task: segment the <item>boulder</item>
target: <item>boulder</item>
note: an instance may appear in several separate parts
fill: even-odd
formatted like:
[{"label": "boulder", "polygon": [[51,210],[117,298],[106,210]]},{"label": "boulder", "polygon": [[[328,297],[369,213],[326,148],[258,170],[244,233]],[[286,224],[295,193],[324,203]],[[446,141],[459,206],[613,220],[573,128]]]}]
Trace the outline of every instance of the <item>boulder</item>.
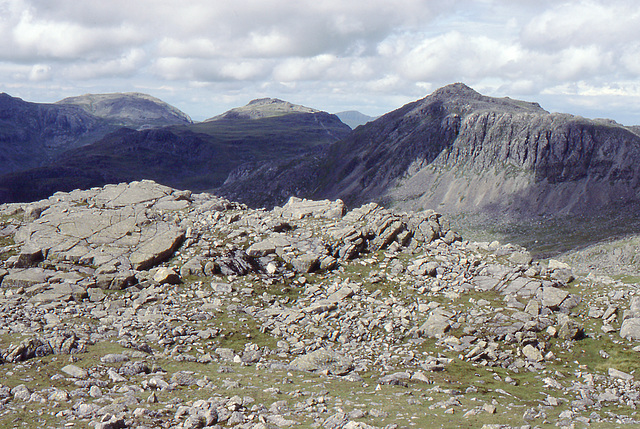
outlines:
[{"label": "boulder", "polygon": [[173,269],[165,267],[160,267],[153,276],[154,282],[161,284],[179,284],[181,281],[180,277]]},{"label": "boulder", "polygon": [[530,344],[528,344],[522,348],[522,352],[525,357],[530,361],[535,362],[540,362],[544,360],[543,356],[539,349]]},{"label": "boulder", "polygon": [[320,266],[319,259],[318,255],[308,253],[292,259],[291,262],[295,271],[299,273],[310,273],[316,271]]},{"label": "boulder", "polygon": [[637,341],[640,340],[640,317],[636,317],[632,318],[628,318],[624,320],[620,328],[620,336],[628,340],[633,340]]},{"label": "boulder", "polygon": [[335,201],[325,200],[315,201],[297,198],[292,196],[282,208],[282,215],[284,218],[295,219],[302,219],[306,217],[311,217],[333,219],[339,219],[346,213],[346,207],[341,199]]},{"label": "boulder", "polygon": [[334,375],[344,375],[351,371],[354,367],[351,359],[341,354],[331,350],[324,349],[320,349],[294,359],[291,363],[291,366],[299,370],[308,371],[326,371]]},{"label": "boulder", "polygon": [[566,291],[552,286],[548,286],[541,289],[538,294],[543,306],[548,307],[552,309],[558,309],[562,303],[570,294]]},{"label": "boulder", "polygon": [[432,311],[427,319],[418,329],[418,334],[424,336],[432,338],[437,338],[442,336],[449,330],[451,325],[450,322],[451,315],[445,311],[439,308],[437,308]]},{"label": "boulder", "polygon": [[61,371],[73,378],[85,379],[89,375],[86,369],[84,369],[72,364],[70,364],[61,368]]}]

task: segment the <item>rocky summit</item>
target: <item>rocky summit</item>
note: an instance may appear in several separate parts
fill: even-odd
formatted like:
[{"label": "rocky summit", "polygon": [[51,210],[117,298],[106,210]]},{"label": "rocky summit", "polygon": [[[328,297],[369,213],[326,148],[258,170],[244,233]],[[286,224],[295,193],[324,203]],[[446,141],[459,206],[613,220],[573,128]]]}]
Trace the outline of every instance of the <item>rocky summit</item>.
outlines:
[{"label": "rocky summit", "polygon": [[323,428],[508,427],[611,427],[639,423],[640,381],[635,379],[640,351],[640,300],[635,283],[596,274],[580,275],[562,260],[535,261],[523,247],[495,242],[470,242],[450,228],[446,218],[432,210],[402,213],[371,203],[348,211],[342,201],[293,199],[271,210],[253,209],[210,194],[180,191],[147,180],[56,194],[40,202],[0,205],[0,427],[181,428],[226,427],[249,428],[313,427]]}]

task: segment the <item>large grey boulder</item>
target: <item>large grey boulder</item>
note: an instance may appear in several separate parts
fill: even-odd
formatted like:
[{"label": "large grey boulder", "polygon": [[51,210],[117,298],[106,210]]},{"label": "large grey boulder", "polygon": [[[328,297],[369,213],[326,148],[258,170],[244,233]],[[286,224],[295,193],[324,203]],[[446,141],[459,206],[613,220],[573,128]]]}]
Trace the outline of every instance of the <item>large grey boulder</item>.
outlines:
[{"label": "large grey boulder", "polygon": [[341,354],[331,350],[324,349],[320,349],[294,359],[291,363],[291,366],[297,369],[307,371],[326,371],[329,373],[336,375],[344,375],[351,371],[354,367],[351,359]]},{"label": "large grey boulder", "polygon": [[446,333],[451,327],[451,314],[439,308],[435,308],[430,314],[426,321],[418,328],[418,334],[426,337],[435,338],[440,337]]},{"label": "large grey boulder", "polygon": [[332,201],[326,200],[317,201],[302,199],[295,197],[290,197],[287,203],[282,207],[282,217],[290,219],[302,219],[308,217],[335,219],[341,218],[346,213],[346,207],[341,200]]},{"label": "large grey boulder", "polygon": [[630,340],[640,340],[640,318],[629,318],[624,320],[620,328],[620,337]]}]

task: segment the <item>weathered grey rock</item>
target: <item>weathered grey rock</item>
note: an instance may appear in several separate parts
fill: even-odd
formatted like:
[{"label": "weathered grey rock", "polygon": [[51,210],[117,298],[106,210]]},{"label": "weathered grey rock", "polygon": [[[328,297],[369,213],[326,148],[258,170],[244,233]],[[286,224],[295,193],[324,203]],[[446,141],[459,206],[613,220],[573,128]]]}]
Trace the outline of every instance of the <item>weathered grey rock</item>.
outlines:
[{"label": "weathered grey rock", "polygon": [[156,272],[153,277],[154,282],[161,284],[179,284],[181,281],[180,277],[173,269],[165,267],[160,267]]},{"label": "weathered grey rock", "polygon": [[113,369],[107,369],[107,374],[110,380],[116,383],[125,382],[128,380]]},{"label": "weathered grey rock", "polygon": [[620,337],[630,340],[640,340],[640,317],[634,317],[632,318],[628,318],[623,321],[620,330]]},{"label": "weathered grey rock", "polygon": [[186,371],[178,371],[171,376],[170,382],[175,383],[181,386],[192,386],[197,384],[197,380],[194,376],[192,372]]},{"label": "weathered grey rock", "polygon": [[108,420],[103,422],[99,422],[95,425],[95,429],[124,429],[128,427],[126,422],[124,418],[115,416],[111,416]]},{"label": "weathered grey rock", "polygon": [[275,253],[276,249],[286,247],[292,245],[292,240],[288,239],[284,234],[274,234],[274,235],[263,240],[252,244],[247,250],[247,255],[254,257],[260,257]]},{"label": "weathered grey rock", "polygon": [[108,354],[101,357],[100,361],[104,363],[111,364],[125,362],[129,361],[129,357],[123,354]]},{"label": "weathered grey rock", "polygon": [[618,370],[614,368],[609,368],[608,371],[608,375],[613,378],[616,378],[629,381],[634,379],[634,375]]},{"label": "weathered grey rock", "polygon": [[21,268],[32,267],[36,265],[44,259],[42,249],[36,248],[32,248],[27,246],[23,246],[19,254],[18,258],[14,266],[17,268]]},{"label": "weathered grey rock", "polygon": [[26,288],[37,284],[46,283],[48,279],[55,275],[55,271],[42,269],[43,268],[27,268],[25,269],[10,269],[8,274],[2,279],[2,286],[15,288],[24,287]]},{"label": "weathered grey rock", "polygon": [[551,286],[547,286],[542,288],[539,294],[543,306],[548,307],[553,309],[557,309],[561,305],[565,298],[567,298],[569,294],[567,291]]},{"label": "weathered grey rock", "polygon": [[[630,301],[630,305],[628,310],[623,313],[623,319],[632,318],[640,318],[640,296],[633,296]],[[617,307],[612,311],[606,311],[603,317],[605,319],[612,315],[617,309]]]},{"label": "weathered grey rock", "polygon": [[510,261],[516,264],[525,265],[529,265],[532,263],[533,259],[531,255],[528,251],[517,251],[512,253],[509,257]]},{"label": "weathered grey rock", "polygon": [[11,389],[11,394],[15,399],[23,401],[29,401],[30,398],[32,393],[30,389],[25,385],[21,384],[16,386]]},{"label": "weathered grey rock", "polygon": [[44,304],[42,303],[59,302],[64,302],[72,300],[77,301],[81,301],[87,297],[87,291],[82,287],[74,284],[64,283],[50,285],[50,287],[42,292],[35,295],[29,299],[30,302]]},{"label": "weathered grey rock", "polygon": [[230,275],[245,275],[249,273],[259,271],[259,267],[255,261],[248,255],[244,251],[239,249],[236,249],[229,252],[225,255],[217,258],[216,261],[219,270],[221,274],[229,276]]},{"label": "weathered grey rock", "polygon": [[316,271],[320,266],[319,259],[318,255],[312,254],[304,254],[291,260],[294,270],[299,273],[310,273]]},{"label": "weathered grey rock", "polygon": [[188,276],[196,276],[196,277],[204,275],[203,266],[203,259],[198,256],[191,259],[180,268],[180,277],[184,278]]},{"label": "weathered grey rock", "polygon": [[347,415],[343,412],[339,412],[329,417],[321,424],[324,429],[341,429],[345,426],[348,421]]},{"label": "weathered grey rock", "polygon": [[332,374],[337,375],[344,375],[354,368],[353,363],[351,359],[341,354],[331,350],[324,349],[320,349],[294,359],[291,363],[291,366],[297,369],[307,371],[327,371]]},{"label": "weathered grey rock", "polygon": [[535,362],[540,362],[544,360],[544,358],[542,354],[538,348],[530,344],[528,344],[522,348],[522,352],[525,357],[529,360]]},{"label": "weathered grey rock", "polygon": [[150,369],[146,363],[142,361],[137,361],[133,362],[127,362],[118,369],[118,373],[125,376],[132,376],[140,374],[146,374],[150,373]]},{"label": "weathered grey rock", "polygon": [[340,200],[333,201],[327,200],[315,201],[291,197],[282,209],[282,215],[284,218],[297,219],[302,219],[306,217],[313,217],[333,219],[341,218],[345,214],[346,210],[344,203]]},{"label": "weathered grey rock", "polygon": [[101,288],[95,287],[93,287],[86,290],[88,297],[91,302],[98,302],[103,300],[107,296],[106,295]]},{"label": "weathered grey rock", "polygon": [[582,326],[574,320],[567,317],[561,320],[559,329],[558,330],[558,337],[562,339],[572,340],[581,338],[584,334]]},{"label": "weathered grey rock", "polygon": [[[150,222],[148,209],[160,198],[171,194],[174,190],[154,183],[142,181],[129,184],[111,185],[95,191],[88,191],[84,194],[66,194],[59,196],[66,202],[51,205],[39,218],[19,228],[14,240],[24,249],[23,263],[30,263],[40,249],[48,259],[68,261],[99,266],[117,261],[124,267],[131,267],[138,270],[147,269],[167,258],[183,240],[184,232],[174,224],[156,219]],[[29,249],[33,249],[36,253],[30,256]],[[86,205],[87,200],[92,204]]]},{"label": "weathered grey rock", "polygon": [[450,322],[451,314],[439,308],[437,308],[431,312],[427,319],[418,329],[418,333],[423,336],[434,338],[440,337],[446,333],[450,328],[451,324]]},{"label": "weathered grey rock", "polygon": [[61,367],[61,371],[70,376],[76,378],[82,379],[86,379],[88,376],[88,371],[75,365],[71,364]]},{"label": "weathered grey rock", "polygon": [[8,350],[3,354],[2,359],[7,362],[21,362],[36,357],[43,357],[54,353],[54,349],[49,342],[40,338],[31,338],[22,342],[16,346],[10,346]]},{"label": "weathered grey rock", "polygon": [[178,247],[182,242],[184,238],[184,233],[180,228],[170,225],[165,225],[159,224],[156,228],[144,231],[143,235],[140,239],[145,240],[131,254],[129,258],[134,269],[139,270],[145,270],[167,259]]}]

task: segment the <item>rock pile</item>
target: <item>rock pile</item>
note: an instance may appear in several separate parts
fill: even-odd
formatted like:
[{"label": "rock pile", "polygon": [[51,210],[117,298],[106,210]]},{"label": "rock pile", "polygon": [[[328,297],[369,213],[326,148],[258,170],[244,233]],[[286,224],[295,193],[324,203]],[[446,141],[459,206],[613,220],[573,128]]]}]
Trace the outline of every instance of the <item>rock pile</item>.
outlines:
[{"label": "rock pile", "polygon": [[633,411],[640,403],[640,383],[635,381],[636,341],[640,336],[640,302],[634,286],[594,275],[576,280],[569,266],[558,261],[536,262],[523,248],[497,243],[468,243],[436,212],[399,213],[371,203],[347,212],[342,201],[310,201],[293,198],[270,211],[253,209],[207,194],[194,194],[143,181],[54,195],[37,203],[0,205],[0,354],[6,377],[0,381],[0,419],[21,419],[26,411],[44,427],[82,424],[97,428],[138,427],[225,427],[262,428],[295,426],[334,428],[408,427],[417,420],[422,427],[459,425],[478,414],[493,427],[572,422],[635,422]]}]

